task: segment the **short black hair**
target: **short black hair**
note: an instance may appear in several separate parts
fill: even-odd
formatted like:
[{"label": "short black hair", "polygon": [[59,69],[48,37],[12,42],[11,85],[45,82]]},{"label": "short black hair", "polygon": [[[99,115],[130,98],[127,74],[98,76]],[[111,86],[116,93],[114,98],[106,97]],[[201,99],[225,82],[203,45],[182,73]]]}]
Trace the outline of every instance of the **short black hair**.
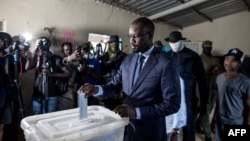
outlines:
[{"label": "short black hair", "polygon": [[86,42],[88,43],[83,43],[82,48],[82,50],[86,50],[84,51],[89,52],[91,48],[91,42]]},{"label": "short black hair", "polygon": [[131,23],[134,24],[142,24],[143,26],[144,33],[145,32],[154,32],[155,28],[154,23],[149,19],[145,17],[141,17],[139,18],[138,18]]},{"label": "short black hair", "polygon": [[203,40],[202,47],[205,46],[212,46],[212,41],[208,40],[205,40],[204,42]]},{"label": "short black hair", "polygon": [[73,44],[70,42],[66,42],[62,43],[61,47],[61,51],[64,52],[63,46],[64,47],[66,45],[70,47],[72,51],[73,49]]},{"label": "short black hair", "polygon": [[163,46],[162,42],[158,40],[157,41],[156,40],[154,44],[156,45],[160,45]]},{"label": "short black hair", "polygon": [[4,43],[4,48],[6,48],[10,45],[11,45],[13,39],[12,38],[10,34],[6,32],[0,32],[0,38]]}]

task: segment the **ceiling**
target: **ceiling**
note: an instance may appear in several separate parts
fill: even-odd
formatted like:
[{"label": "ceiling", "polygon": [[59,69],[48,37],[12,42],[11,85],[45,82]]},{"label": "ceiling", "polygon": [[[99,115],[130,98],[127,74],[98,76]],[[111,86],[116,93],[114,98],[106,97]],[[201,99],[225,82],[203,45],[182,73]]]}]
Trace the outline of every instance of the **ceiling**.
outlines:
[{"label": "ceiling", "polygon": [[119,9],[123,11],[147,17],[154,21],[158,22],[162,22],[182,29],[186,27],[205,22],[212,22],[216,19],[229,15],[244,11],[250,11],[250,0],[95,0],[95,2],[114,8]]}]

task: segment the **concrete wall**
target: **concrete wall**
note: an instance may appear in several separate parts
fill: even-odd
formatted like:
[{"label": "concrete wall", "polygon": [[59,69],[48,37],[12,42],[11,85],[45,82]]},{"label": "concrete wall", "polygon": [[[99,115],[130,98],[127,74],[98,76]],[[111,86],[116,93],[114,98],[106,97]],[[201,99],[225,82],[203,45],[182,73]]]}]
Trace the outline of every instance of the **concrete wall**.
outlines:
[{"label": "concrete wall", "polygon": [[[118,34],[123,40],[124,46],[129,46],[129,42],[127,36],[130,23],[139,16],[130,13],[124,12],[120,9],[116,9],[96,3],[94,0],[1,0],[0,5],[0,20],[4,20],[6,24],[4,29],[13,36],[27,32],[31,33],[34,37],[33,41],[42,36],[49,36],[48,32],[43,30],[46,27],[56,27],[56,29],[52,36],[53,36],[58,40],[58,49],[66,33],[70,35],[75,44],[80,44],[88,40],[88,33],[94,33],[111,35],[112,34]],[[237,47],[243,50],[246,54],[250,54],[250,13],[246,11],[215,20],[212,23],[208,22],[185,28],[180,30],[187,39],[193,42],[200,42],[207,39],[214,41],[214,52],[217,54],[223,54],[230,48]],[[176,30],[175,28],[161,23],[155,23],[156,27],[155,36],[155,40],[161,40],[163,44],[167,44],[164,40],[169,34],[171,31]],[[23,82],[22,84],[24,97],[29,97],[26,95],[31,95],[32,84],[27,86]],[[34,76],[31,71],[30,74],[21,80],[27,81],[27,77]],[[25,107],[30,107],[30,102],[26,102]],[[129,48],[125,48],[128,52]]]},{"label": "concrete wall", "polygon": [[246,11],[242,12],[228,16],[222,18],[216,19],[212,22],[207,22],[199,24],[185,28],[181,31],[185,37],[193,42],[200,42],[207,39],[213,41],[213,48],[214,54],[221,55],[221,54],[225,54],[228,50],[232,48],[236,48],[236,47],[242,50],[246,55],[250,55],[250,12]]},{"label": "concrete wall", "polygon": [[[6,31],[13,36],[27,32],[31,33],[34,37],[34,40],[41,36],[49,36],[48,32],[43,30],[46,27],[56,27],[56,30],[54,31],[52,36],[56,38],[59,43],[56,45],[60,45],[62,41],[65,36],[70,36],[73,40],[75,44],[81,44],[84,42],[88,41],[88,33],[95,33],[109,35],[114,34],[118,34],[123,40],[124,46],[129,46],[129,42],[127,36],[130,23],[139,16],[137,15],[122,11],[121,9],[117,9],[97,3],[93,0],[1,0],[0,11],[0,20],[3,19],[6,21]],[[161,40],[166,43],[163,39],[167,36],[169,32],[176,28],[160,23],[156,23],[156,27],[155,40]]]}]

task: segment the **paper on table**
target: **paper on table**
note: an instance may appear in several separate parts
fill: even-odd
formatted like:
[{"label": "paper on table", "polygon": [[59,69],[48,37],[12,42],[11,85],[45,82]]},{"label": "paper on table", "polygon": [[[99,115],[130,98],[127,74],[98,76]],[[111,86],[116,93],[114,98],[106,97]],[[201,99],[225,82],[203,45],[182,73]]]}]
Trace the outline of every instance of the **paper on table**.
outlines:
[{"label": "paper on table", "polygon": [[78,107],[80,108],[79,115],[80,120],[87,118],[87,102],[88,104],[87,99],[85,96],[85,93],[79,93],[78,96]]}]

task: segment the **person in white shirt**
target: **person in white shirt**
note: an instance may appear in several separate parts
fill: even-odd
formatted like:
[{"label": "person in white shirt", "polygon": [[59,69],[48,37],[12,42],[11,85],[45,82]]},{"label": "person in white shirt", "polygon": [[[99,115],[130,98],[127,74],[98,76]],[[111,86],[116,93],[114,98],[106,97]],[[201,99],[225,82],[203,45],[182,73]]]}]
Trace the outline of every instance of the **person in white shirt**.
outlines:
[{"label": "person in white shirt", "polygon": [[166,126],[167,136],[168,141],[180,141],[181,138],[180,133],[181,130],[184,125],[185,127],[187,120],[187,116],[186,111],[187,113],[186,106],[184,90],[185,89],[184,85],[184,82],[182,78],[180,77],[181,95],[181,99],[180,108],[177,113],[175,113],[165,117],[166,122]]}]

